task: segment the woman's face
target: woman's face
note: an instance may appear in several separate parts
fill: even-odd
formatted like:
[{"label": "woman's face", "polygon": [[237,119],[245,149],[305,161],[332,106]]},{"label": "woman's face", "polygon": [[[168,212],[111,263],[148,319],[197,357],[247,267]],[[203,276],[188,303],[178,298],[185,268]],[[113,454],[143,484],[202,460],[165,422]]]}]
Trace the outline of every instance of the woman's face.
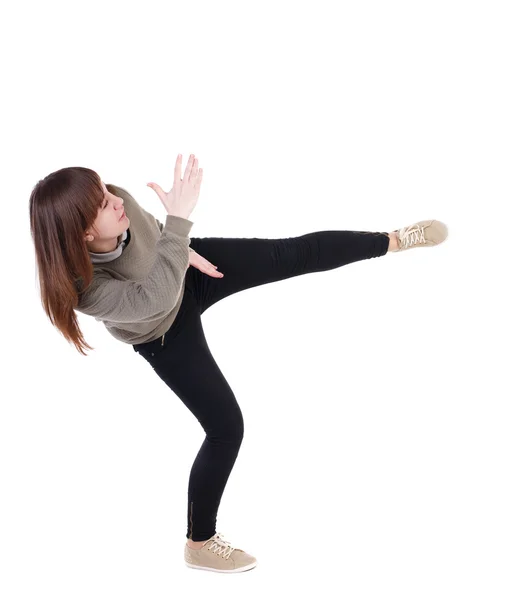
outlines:
[{"label": "woman's face", "polygon": [[118,238],[129,226],[130,222],[124,211],[122,198],[114,195],[108,191],[101,179],[101,184],[104,191],[104,199],[99,209],[99,211],[93,225],[87,233],[85,238],[92,252],[107,252],[115,249],[118,243]]}]

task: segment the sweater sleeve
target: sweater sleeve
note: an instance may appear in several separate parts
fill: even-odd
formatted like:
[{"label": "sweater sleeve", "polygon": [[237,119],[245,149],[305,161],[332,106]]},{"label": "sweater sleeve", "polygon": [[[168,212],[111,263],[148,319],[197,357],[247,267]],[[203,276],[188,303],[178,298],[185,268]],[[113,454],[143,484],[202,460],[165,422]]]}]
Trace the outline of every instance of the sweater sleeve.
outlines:
[{"label": "sweater sleeve", "polygon": [[165,315],[176,305],[189,263],[189,233],[193,224],[190,220],[173,215],[167,215],[165,224],[161,231],[161,235],[156,245],[156,257],[151,270],[144,279],[137,281],[121,281],[101,274],[96,276],[90,285],[81,295],[77,310],[100,320],[106,320],[119,323],[134,323],[148,321]]},{"label": "sweater sleeve", "polygon": [[[157,219],[155,218],[156,221],[161,232],[163,231],[164,225],[164,224]],[[190,247],[189,246],[189,251],[192,252],[194,252],[194,250]]]}]

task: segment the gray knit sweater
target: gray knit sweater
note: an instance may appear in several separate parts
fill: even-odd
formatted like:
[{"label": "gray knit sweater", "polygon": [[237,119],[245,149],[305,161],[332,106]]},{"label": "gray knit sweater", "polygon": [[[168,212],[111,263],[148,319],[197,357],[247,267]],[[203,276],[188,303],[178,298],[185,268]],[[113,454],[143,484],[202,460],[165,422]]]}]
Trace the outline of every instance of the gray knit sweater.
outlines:
[{"label": "gray knit sweater", "polygon": [[[141,207],[125,189],[108,183],[107,189],[124,200],[125,211],[130,221],[129,230],[130,238],[125,246],[126,235],[122,236],[118,247],[110,253],[98,254],[90,253],[94,268],[94,275],[90,286],[79,294],[79,301],[76,310],[103,322],[108,331],[118,340],[131,344],[141,344],[158,338],[169,329],[175,318],[183,298],[185,277],[189,262],[190,241],[189,234],[194,222],[182,217],[166,215],[165,225]],[[111,260],[105,260],[108,255],[114,256]]]}]

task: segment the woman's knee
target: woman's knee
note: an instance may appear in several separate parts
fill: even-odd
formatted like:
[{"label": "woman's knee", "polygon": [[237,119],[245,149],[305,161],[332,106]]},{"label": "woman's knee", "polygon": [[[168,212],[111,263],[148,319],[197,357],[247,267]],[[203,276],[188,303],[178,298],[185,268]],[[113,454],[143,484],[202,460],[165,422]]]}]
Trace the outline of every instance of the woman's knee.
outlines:
[{"label": "woman's knee", "polygon": [[244,436],[244,422],[241,412],[239,412],[232,418],[226,418],[228,419],[221,418],[219,423],[216,423],[213,427],[205,429],[208,439],[221,443],[233,443],[240,445]]}]

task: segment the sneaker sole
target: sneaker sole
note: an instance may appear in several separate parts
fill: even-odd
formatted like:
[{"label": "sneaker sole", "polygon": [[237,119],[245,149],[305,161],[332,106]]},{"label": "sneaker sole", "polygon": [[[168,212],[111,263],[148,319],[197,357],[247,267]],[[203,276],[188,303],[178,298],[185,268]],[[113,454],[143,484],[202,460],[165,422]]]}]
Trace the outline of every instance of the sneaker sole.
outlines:
[{"label": "sneaker sole", "polygon": [[230,573],[241,572],[245,571],[250,570],[257,566],[257,561],[254,562],[239,568],[222,570],[209,567],[200,566],[188,563],[189,562],[184,561],[186,566],[190,568],[205,570],[216,572],[225,573]]}]

